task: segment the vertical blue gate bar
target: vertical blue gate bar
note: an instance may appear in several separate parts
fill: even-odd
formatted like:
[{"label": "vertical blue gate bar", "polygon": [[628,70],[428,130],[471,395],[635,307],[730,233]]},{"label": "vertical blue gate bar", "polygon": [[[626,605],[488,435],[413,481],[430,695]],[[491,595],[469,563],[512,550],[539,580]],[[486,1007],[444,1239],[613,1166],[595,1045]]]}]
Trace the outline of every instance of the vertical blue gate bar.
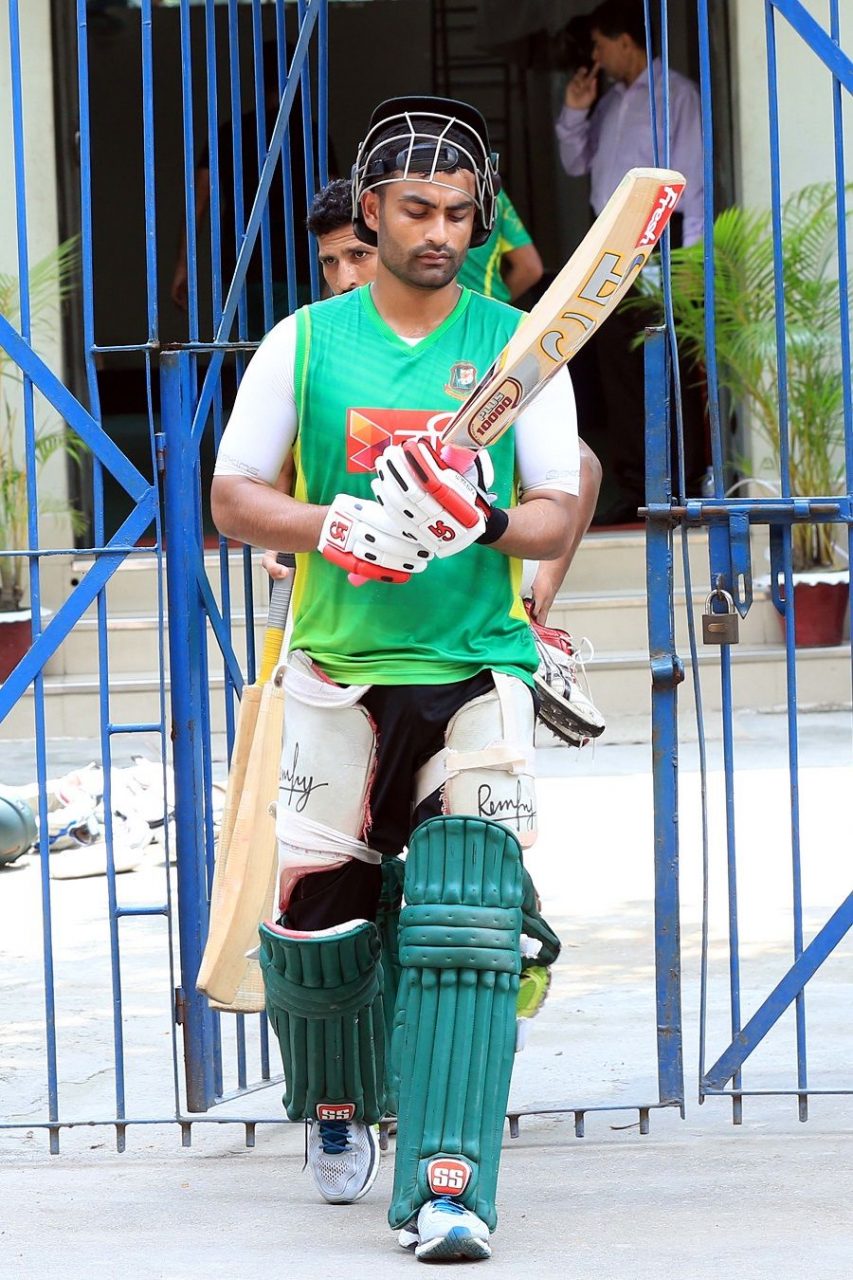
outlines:
[{"label": "vertical blue gate bar", "polygon": [[[47,800],[44,784],[47,774],[45,743],[46,734],[43,677],[40,670],[34,679],[36,764],[39,783],[38,807],[42,921],[42,957],[44,980],[45,1041],[48,1090],[48,1114],[51,1122],[59,1118],[59,1100],[52,910],[47,832]],[[31,335],[29,285],[29,261],[26,210],[25,145],[23,111],[20,17],[18,0],[9,0],[9,28],[12,98],[13,156],[21,330],[22,337],[29,342]],[[28,544],[33,550],[38,548],[37,485],[34,451],[33,381],[24,372],[22,386],[24,400],[26,456],[26,482],[29,501],[28,526]],[[41,606],[38,556],[32,555],[28,561],[31,578],[30,598],[33,633],[36,638],[41,628]],[[59,1153],[59,1130],[50,1129],[50,1154]]]},{"label": "vertical blue gate bar", "polygon": [[[239,120],[242,111],[237,0],[228,0],[228,29],[231,117],[233,121]],[[244,208],[242,143],[242,131],[234,127],[231,132],[233,191],[234,244],[241,246],[245,229]],[[247,332],[247,305],[244,281],[241,281],[236,309],[237,331],[241,339],[245,339]],[[220,311],[215,333],[219,334],[222,316]],[[228,299],[230,288],[225,291],[224,306]],[[223,339],[227,340],[228,332],[222,330]],[[231,323],[235,319],[232,312]]]},{"label": "vertical blue gate bar", "polygon": [[154,73],[152,11],[152,0],[141,0],[141,12],[140,23],[143,144],[143,176],[145,196],[145,255],[147,307],[148,341],[152,344],[157,343],[159,326],[158,310],[157,271],[158,267],[154,129]]},{"label": "vertical blue gate bar", "polygon": [[[647,527],[647,574],[649,649],[652,678],[652,735],[654,810],[655,935],[658,1082],[660,1102],[677,1102],[684,1113],[679,896],[677,687],[683,678],[683,669],[676,654],[672,607],[673,593],[672,531],[667,521],[651,519]],[[670,452],[670,355],[666,327],[646,329],[645,358],[646,418],[646,494],[648,506],[668,507],[671,499]]]},{"label": "vertical blue gate bar", "polygon": [[[775,332],[777,360],[781,493],[784,498],[791,498],[790,436],[785,295],[782,274],[783,251],[781,158],[775,15],[772,0],[765,0],[765,21],[769,110],[771,198],[776,318]],[[793,901],[793,942],[794,960],[798,959],[803,950],[803,918],[800,826],[796,659],[795,650],[795,608],[793,584],[792,532],[790,524],[783,533],[783,553],[785,596],[785,629],[787,712],[791,812],[791,866]],[[801,989],[796,998],[796,1044],[798,1089],[807,1089],[807,1064],[805,994]],[[800,1121],[808,1119],[808,1097],[801,1092],[798,1102]]]},{"label": "vertical blue gate bar", "polygon": [[175,786],[175,821],[181,985],[176,1000],[184,1041],[187,1110],[194,1112],[207,1110],[214,1101],[214,1020],[205,998],[195,990],[195,977],[200,966],[207,930],[206,850],[202,819],[205,803],[203,776],[202,700],[204,696],[197,657],[204,639],[199,625],[193,544],[184,534],[195,528],[198,481],[198,452],[191,447],[192,400],[190,355],[186,352],[162,352],[160,365],[161,417],[165,441],[164,505],[167,547],[167,593],[169,616],[173,759]]},{"label": "vertical blue gate bar", "polygon": [[[732,660],[730,646],[723,646],[720,657],[726,833],[726,857],[728,894],[730,1029],[733,1040],[741,1029],[741,993],[737,861],[734,785],[735,758],[734,754]],[[742,1098],[736,1095],[732,1100],[732,1120],[734,1124],[742,1124]],[[733,1082],[736,1091],[741,1088],[741,1075],[739,1070]]]},{"label": "vertical blue gate bar", "polygon": [[[256,131],[256,154],[257,168],[259,175],[266,157],[267,145],[266,129],[267,69],[264,62],[264,48],[260,0],[252,0],[252,47],[254,78],[254,104]],[[262,269],[262,298],[263,330],[265,334],[274,324],[273,272],[269,205],[266,201],[260,227],[260,242]]]},{"label": "vertical blue gate bar", "polygon": [[[302,61],[300,75],[305,174],[306,208],[310,208],[315,192],[314,152],[312,96],[309,48]],[[305,228],[302,233],[307,237],[309,244],[308,256],[311,294],[312,299],[319,298],[319,267],[317,255],[312,250],[309,234]],[[297,0],[297,9],[300,25],[304,24],[311,4],[320,13],[325,12],[327,0]]]},{"label": "vertical blue gate bar", "polygon": [[191,33],[189,0],[180,0],[180,39],[182,94],[184,208],[187,258],[187,292],[188,332],[190,341],[197,341],[199,336],[197,249],[196,202],[196,175],[193,106],[193,79]]},{"label": "vertical blue gate bar", "polygon": [[[281,152],[282,194],[284,215],[286,279],[287,285],[287,306],[290,313],[296,310],[298,305],[296,270],[296,251],[292,193],[293,189],[290,156],[290,135],[289,118],[283,135]],[[278,51],[278,90],[280,99],[283,95],[289,73],[285,24],[285,16],[283,7],[278,7],[276,17],[276,32]],[[325,12],[325,5],[320,15]]]},{"label": "vertical blue gate bar", "polygon": [[328,161],[328,9],[327,0],[322,1],[318,23],[318,94],[317,117],[318,155],[318,169],[319,183],[321,188],[329,182]]},{"label": "vertical blue gate bar", "polygon": [[[832,84],[832,105],[835,151],[836,203],[838,234],[839,296],[841,304],[841,363],[843,369],[853,370],[853,347],[851,343],[851,318],[849,308],[843,304],[849,295],[848,241],[846,218],[846,170],[844,154],[844,129],[842,95],[842,86],[839,78],[834,77]],[[853,496],[853,376],[842,379],[845,452],[845,487],[847,494]],[[830,0],[830,32],[832,41],[840,47],[840,23],[839,0]],[[848,565],[853,564],[853,526],[847,526],[847,549]],[[853,636],[853,592],[848,597],[848,622]],[[851,681],[853,681],[853,664],[851,664]]]}]

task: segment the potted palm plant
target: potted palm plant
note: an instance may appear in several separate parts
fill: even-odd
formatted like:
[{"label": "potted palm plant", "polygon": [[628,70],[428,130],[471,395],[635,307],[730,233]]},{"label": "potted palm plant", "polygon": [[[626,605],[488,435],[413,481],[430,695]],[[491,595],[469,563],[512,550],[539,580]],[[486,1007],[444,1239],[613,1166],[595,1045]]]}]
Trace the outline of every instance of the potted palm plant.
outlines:
[{"label": "potted palm plant", "polygon": [[[843,488],[843,382],[840,354],[841,306],[850,307],[850,298],[841,299],[837,263],[837,189],[833,183],[818,183],[793,192],[783,203],[781,215],[791,493],[795,496],[837,496]],[[741,472],[760,481],[762,472],[772,470],[770,487],[778,490],[782,464],[774,277],[773,229],[770,211],[734,207],[721,212],[714,223],[715,341],[720,385],[733,412],[741,410],[764,450],[759,465],[739,459]],[[808,642],[810,603],[826,618],[834,611],[834,636],[816,643],[839,643],[849,581],[834,525],[795,524],[792,533],[798,642]],[[704,249],[701,243],[672,251],[672,287],[674,315],[680,350],[699,365],[706,364]],[[662,288],[646,275],[640,278],[640,289],[660,305]],[[827,593],[836,585],[840,599],[832,610],[827,607]]]},{"label": "potted palm plant", "polygon": [[[26,556],[8,554],[28,547],[28,516],[30,496],[28,492],[22,407],[22,381],[20,372],[7,353],[0,347],[0,681],[4,680],[31,643],[31,615],[27,595]],[[63,301],[74,287],[80,258],[76,238],[68,240],[34,264],[29,273],[29,299],[32,342],[42,342],[55,332]],[[35,435],[35,469],[37,476],[53,455],[60,451],[77,458],[83,448],[79,439],[62,424],[58,426],[37,421]],[[16,275],[0,273],[0,311],[13,325],[20,322],[20,282]],[[80,516],[66,501],[39,496],[39,514],[67,515],[75,528]]]}]

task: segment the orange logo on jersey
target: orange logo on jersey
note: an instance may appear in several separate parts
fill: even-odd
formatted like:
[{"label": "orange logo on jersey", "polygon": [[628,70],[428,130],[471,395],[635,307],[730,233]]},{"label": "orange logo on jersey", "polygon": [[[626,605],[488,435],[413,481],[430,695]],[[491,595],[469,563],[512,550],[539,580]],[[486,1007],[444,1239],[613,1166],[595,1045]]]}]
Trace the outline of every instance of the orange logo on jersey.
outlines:
[{"label": "orange logo on jersey", "polygon": [[439,447],[441,433],[453,416],[452,412],[442,411],[366,408],[349,408],[347,412],[346,431],[346,470],[351,473],[374,472],[377,457],[391,444],[400,444],[409,438],[426,436],[434,446]]}]

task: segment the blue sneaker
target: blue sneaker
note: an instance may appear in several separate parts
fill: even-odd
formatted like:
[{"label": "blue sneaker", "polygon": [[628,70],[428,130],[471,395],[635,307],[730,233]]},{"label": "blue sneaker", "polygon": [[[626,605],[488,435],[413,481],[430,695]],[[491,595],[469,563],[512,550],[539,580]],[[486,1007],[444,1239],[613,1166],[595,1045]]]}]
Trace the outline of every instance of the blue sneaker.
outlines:
[{"label": "blue sneaker", "polygon": [[426,1202],[415,1218],[399,1232],[399,1244],[405,1248],[414,1248],[417,1259],[426,1262],[441,1262],[488,1259],[491,1255],[488,1227],[478,1216],[450,1197],[445,1196]]}]

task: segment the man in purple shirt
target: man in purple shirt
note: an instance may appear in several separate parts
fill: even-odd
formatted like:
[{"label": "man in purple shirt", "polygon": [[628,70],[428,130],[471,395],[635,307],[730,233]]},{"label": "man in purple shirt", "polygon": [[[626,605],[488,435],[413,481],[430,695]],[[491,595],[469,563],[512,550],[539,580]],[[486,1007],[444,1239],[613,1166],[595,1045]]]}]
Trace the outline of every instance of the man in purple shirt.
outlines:
[{"label": "man in purple shirt", "polygon": [[[564,105],[555,126],[564,171],[573,176],[591,175],[590,199],[594,213],[598,215],[628,168],[654,165],[643,0],[605,0],[589,17],[593,63],[576,71],[566,86]],[[619,309],[597,335],[596,346],[607,417],[608,457],[620,494],[594,519],[596,524],[622,524],[636,519],[637,508],[644,502],[644,405],[642,348],[632,350],[633,339],[645,322],[637,310]],[[699,95],[696,86],[678,72],[669,71],[670,148],[669,165],[685,174],[688,183],[679,210],[670,221],[672,245],[692,244],[701,238],[703,229],[703,177]],[[697,492],[705,466],[704,411],[694,371],[685,371],[683,398],[688,493]],[[663,72],[659,58],[652,65],[660,158],[664,155],[663,120]],[[599,71],[603,71],[614,83],[597,101]]]}]

